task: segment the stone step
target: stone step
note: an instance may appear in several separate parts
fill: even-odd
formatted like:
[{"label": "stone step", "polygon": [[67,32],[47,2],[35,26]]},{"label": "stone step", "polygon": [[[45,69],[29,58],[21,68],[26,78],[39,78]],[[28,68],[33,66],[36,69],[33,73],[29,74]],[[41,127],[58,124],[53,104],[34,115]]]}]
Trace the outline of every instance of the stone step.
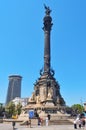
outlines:
[{"label": "stone step", "polygon": [[3,119],[0,119],[0,123],[3,123]]},{"label": "stone step", "polygon": [[69,125],[73,124],[71,121],[67,120],[50,120],[49,123],[51,125]]},{"label": "stone step", "polygon": [[[49,123],[49,125],[72,125],[74,123],[69,120],[50,120]],[[33,125],[37,125],[38,124],[38,120],[36,119],[37,120],[32,120],[31,123]],[[41,124],[41,125],[45,126],[43,125],[46,125],[46,121],[44,119]]]},{"label": "stone step", "polygon": [[[49,121],[49,125],[72,125],[73,123],[73,122],[67,119],[58,119],[60,120],[56,119],[58,120],[51,120]],[[38,119],[31,119],[31,124],[33,125],[37,125],[38,123]],[[46,125],[46,120],[42,120],[41,126],[42,124],[43,126]],[[27,120],[25,121],[25,120],[19,124],[23,125],[26,125]]]}]

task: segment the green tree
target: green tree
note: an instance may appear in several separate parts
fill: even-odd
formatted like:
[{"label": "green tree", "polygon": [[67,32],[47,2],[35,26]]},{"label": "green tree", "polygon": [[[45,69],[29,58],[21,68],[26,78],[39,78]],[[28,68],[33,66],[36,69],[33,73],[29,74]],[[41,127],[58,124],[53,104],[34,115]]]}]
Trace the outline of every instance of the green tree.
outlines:
[{"label": "green tree", "polygon": [[4,108],[3,103],[0,103],[0,116],[3,116],[3,114],[5,111],[5,106]]},{"label": "green tree", "polygon": [[68,106],[66,106],[65,111],[66,113],[71,114],[72,114],[72,108]]},{"label": "green tree", "polygon": [[82,105],[78,104],[75,104],[71,106],[71,107],[74,113],[75,112],[77,114],[82,113],[84,111],[84,107]]},{"label": "green tree", "polygon": [[9,102],[6,107],[6,109],[7,113],[11,116],[10,117],[13,115],[15,115],[15,104],[13,102]]},{"label": "green tree", "polygon": [[22,106],[20,102],[18,105],[17,103],[16,110],[17,110],[17,114],[20,115],[22,108]]},{"label": "green tree", "polygon": [[2,112],[3,108],[3,104],[1,102],[0,104],[0,112]]}]

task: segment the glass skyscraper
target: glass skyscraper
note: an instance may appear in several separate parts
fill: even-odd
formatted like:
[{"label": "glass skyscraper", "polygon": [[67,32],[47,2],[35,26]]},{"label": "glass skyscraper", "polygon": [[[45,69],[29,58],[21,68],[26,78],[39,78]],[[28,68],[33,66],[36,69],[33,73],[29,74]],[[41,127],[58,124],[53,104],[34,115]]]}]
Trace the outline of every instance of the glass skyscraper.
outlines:
[{"label": "glass skyscraper", "polygon": [[6,103],[7,104],[16,97],[21,97],[21,83],[22,77],[19,75],[12,75],[10,76],[9,77],[9,81],[7,94]]}]

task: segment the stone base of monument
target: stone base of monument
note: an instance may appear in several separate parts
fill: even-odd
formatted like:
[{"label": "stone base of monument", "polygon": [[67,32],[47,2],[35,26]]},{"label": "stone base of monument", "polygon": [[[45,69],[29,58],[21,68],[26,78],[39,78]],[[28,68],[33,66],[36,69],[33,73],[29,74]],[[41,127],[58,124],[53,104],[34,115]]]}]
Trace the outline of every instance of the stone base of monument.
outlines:
[{"label": "stone base of monument", "polygon": [[36,102],[34,101],[29,101],[29,104],[36,104]]},{"label": "stone base of monument", "polygon": [[48,98],[47,98],[45,102],[45,106],[52,106],[50,107],[54,106],[53,100]]},{"label": "stone base of monument", "polygon": [[[51,120],[64,120],[69,119],[70,115],[62,113],[62,112],[54,110],[57,109],[55,107],[51,107],[51,110],[50,107],[46,105],[45,108],[40,109],[38,108],[37,112],[39,115],[39,117],[43,119],[44,120],[45,120],[47,115],[50,114],[51,116]],[[28,110],[27,112],[25,111],[24,113],[20,114],[20,117],[19,115],[18,120],[23,120],[21,121],[28,120],[29,119]],[[55,112],[57,113],[52,113]],[[49,105],[49,104],[48,103],[48,105]]]},{"label": "stone base of monument", "polygon": [[[74,123],[69,120],[70,119],[69,115],[60,113],[61,112],[57,111],[57,114],[52,114],[51,112],[50,116],[51,114],[51,118],[49,122],[49,125],[70,125]],[[23,123],[29,119],[27,114],[23,114],[19,116],[18,120],[22,120],[22,123],[20,124],[25,125],[25,124]],[[40,114],[40,118],[41,118],[43,122],[42,121],[42,125],[46,125],[46,118],[47,114],[42,111]],[[31,118],[31,123],[32,127],[33,125],[37,125],[38,121],[38,119],[37,118],[33,118],[32,120]]]}]

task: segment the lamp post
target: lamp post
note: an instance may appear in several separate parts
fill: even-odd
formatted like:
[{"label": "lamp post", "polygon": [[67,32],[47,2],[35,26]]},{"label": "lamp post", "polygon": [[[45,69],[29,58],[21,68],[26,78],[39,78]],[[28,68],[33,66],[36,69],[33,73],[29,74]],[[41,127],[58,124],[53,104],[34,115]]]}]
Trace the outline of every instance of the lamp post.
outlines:
[{"label": "lamp post", "polygon": [[83,112],[83,102],[81,97],[80,101],[81,107],[81,112]]}]

